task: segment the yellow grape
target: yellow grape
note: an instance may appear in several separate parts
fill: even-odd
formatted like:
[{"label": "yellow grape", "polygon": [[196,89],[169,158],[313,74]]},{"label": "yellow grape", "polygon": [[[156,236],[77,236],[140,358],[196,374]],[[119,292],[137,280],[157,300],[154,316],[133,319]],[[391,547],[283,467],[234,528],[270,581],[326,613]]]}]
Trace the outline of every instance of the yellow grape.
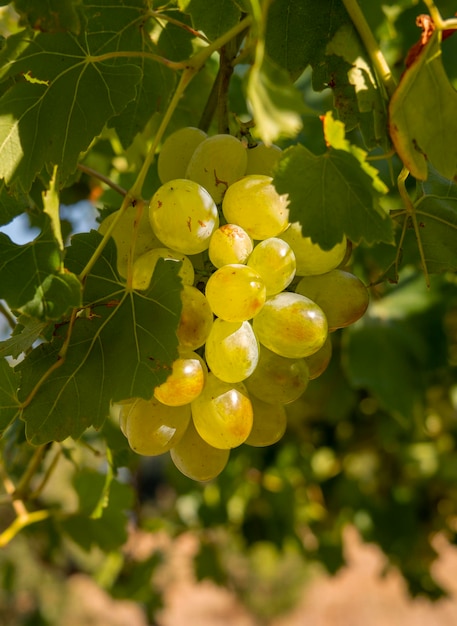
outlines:
[{"label": "yellow grape", "polygon": [[[129,257],[132,248],[132,261],[149,250],[162,246],[162,244],[157,238],[152,230],[147,207],[143,203],[139,203],[135,206],[129,206],[116,224],[111,234],[116,246],[117,254],[117,269],[119,274],[123,279],[127,278]],[[105,218],[100,224],[98,230],[104,236],[115,219],[120,215],[120,211],[115,211]]]},{"label": "yellow grape", "polygon": [[309,378],[309,368],[304,358],[288,358],[281,356],[261,345],[259,353],[258,365],[250,377],[246,379],[244,383],[251,397],[254,396],[268,403],[279,403],[284,404],[292,402],[302,395],[308,386]]},{"label": "yellow grape", "polygon": [[229,449],[241,445],[247,438],[252,428],[253,416],[252,405],[247,391],[243,383],[229,383],[222,381],[210,372],[208,375],[205,387],[200,395],[191,403],[192,416],[196,430],[205,441],[216,448]]},{"label": "yellow grape", "polygon": [[332,342],[329,334],[324,344],[319,350],[305,359],[309,369],[309,379],[313,380],[319,377],[327,368],[330,362],[332,354]]},{"label": "yellow grape", "polygon": [[192,351],[197,349],[204,345],[211,329],[214,317],[206,296],[195,287],[187,285],[183,285],[181,292],[182,309],[177,330],[177,336],[181,347]]},{"label": "yellow grape", "polygon": [[181,350],[179,356],[172,364],[172,370],[166,381],[154,389],[154,397],[160,402],[168,406],[180,406],[191,403],[202,391],[206,380],[207,372],[207,367],[204,361],[196,352]]},{"label": "yellow grape", "polygon": [[245,442],[248,446],[263,447],[272,445],[280,440],[284,435],[287,425],[287,414],[284,405],[277,403],[273,404],[265,402],[255,397],[251,397],[251,401],[253,409],[253,425],[250,433]]},{"label": "yellow grape", "polygon": [[[191,415],[190,405],[175,407],[166,406],[154,398],[147,400],[138,397],[130,404],[125,405],[121,410],[121,420],[124,420],[125,428],[129,445],[136,453],[147,456],[155,456],[166,452],[178,442],[187,428]],[[125,409],[126,417],[122,415]]]},{"label": "yellow grape", "polygon": [[322,309],[326,315],[328,321],[329,331],[348,326],[362,317],[369,305],[369,293],[362,281],[352,273],[337,269],[321,275],[303,277],[296,286],[296,293],[300,293],[316,302]]},{"label": "yellow grape", "polygon": [[246,321],[240,322],[228,322],[218,318],[214,322],[206,342],[205,351],[205,357],[209,368],[215,376],[226,382],[240,382],[252,374],[257,365],[259,357],[259,344],[250,323]]},{"label": "yellow grape", "polygon": [[190,180],[176,179],[163,184],[154,194],[149,205],[149,212],[152,228],[157,238],[167,247],[187,255],[197,254],[208,249],[211,236],[214,230],[218,228],[219,222],[217,208],[209,193],[200,185]]},{"label": "yellow grape", "polygon": [[338,267],[345,257],[347,248],[347,240],[344,236],[342,241],[329,250],[324,250],[317,244],[312,242],[311,238],[302,236],[301,224],[298,222],[293,222],[279,237],[287,242],[294,252],[296,259],[296,272],[297,276],[304,276],[318,274],[322,274]]},{"label": "yellow grape", "polygon": [[220,203],[229,186],[244,175],[247,163],[247,147],[235,137],[228,134],[218,134],[208,138],[199,144],[193,153],[188,165],[185,177],[203,186],[210,194],[216,203]]},{"label": "yellow grape", "polygon": [[308,298],[291,292],[283,292],[268,299],[253,321],[254,330],[261,344],[280,355],[289,358],[299,358],[309,356],[321,348],[326,340],[328,329],[326,317],[321,308]]},{"label": "yellow grape", "polygon": [[289,215],[287,195],[279,195],[272,183],[272,177],[263,175],[249,175],[232,184],[225,194],[222,205],[223,214],[227,222],[238,224],[255,240],[262,240],[279,235],[287,228]]},{"label": "yellow grape", "polygon": [[223,470],[226,466],[230,455],[230,449],[225,449],[215,448],[202,439],[195,428],[191,419],[186,431],[180,440],[170,451],[170,455],[174,464],[181,473],[194,480],[205,482],[216,478]]},{"label": "yellow grape", "polygon": [[183,284],[193,285],[194,279],[194,271],[192,263],[189,258],[185,255],[167,248],[160,247],[148,251],[137,258],[133,265],[133,269],[132,288],[138,290],[143,290],[148,289],[157,261],[161,258],[168,262],[182,262],[179,272]]},{"label": "yellow grape", "polygon": [[272,237],[259,242],[254,249],[247,261],[247,265],[257,271],[263,279],[265,283],[267,296],[274,295],[284,290],[292,281],[295,275],[296,267],[295,255],[289,245],[280,238]]},{"label": "yellow grape", "polygon": [[205,295],[214,314],[224,320],[233,322],[249,320],[261,310],[266,298],[266,289],[264,281],[255,270],[242,264],[230,264],[222,267],[214,272],[210,277],[206,285]]},{"label": "yellow grape", "polygon": [[157,164],[160,181],[164,183],[174,179],[185,178],[186,170],[193,153],[199,144],[207,138],[207,134],[203,131],[194,127],[184,127],[179,129],[167,137],[164,142],[160,151]]},{"label": "yellow grape", "polygon": [[210,241],[208,252],[211,263],[217,268],[221,267],[228,264],[238,263],[245,264],[253,249],[253,242],[251,237],[239,226],[235,224],[226,224],[219,227],[213,234]]},{"label": "yellow grape", "polygon": [[282,152],[281,148],[273,144],[268,146],[261,142],[259,142],[256,146],[248,149],[247,154],[247,162],[246,175],[251,175],[251,174],[272,176]]}]

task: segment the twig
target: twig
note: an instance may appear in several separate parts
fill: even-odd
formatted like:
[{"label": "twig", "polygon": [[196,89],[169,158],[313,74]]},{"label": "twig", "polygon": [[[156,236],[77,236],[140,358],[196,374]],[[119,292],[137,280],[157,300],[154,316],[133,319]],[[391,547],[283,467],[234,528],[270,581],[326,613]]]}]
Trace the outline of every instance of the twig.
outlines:
[{"label": "twig", "polygon": [[92,168],[82,164],[78,164],[78,169],[83,172],[99,180],[121,195],[125,197],[128,192],[123,188],[118,185],[109,178],[96,170]]}]

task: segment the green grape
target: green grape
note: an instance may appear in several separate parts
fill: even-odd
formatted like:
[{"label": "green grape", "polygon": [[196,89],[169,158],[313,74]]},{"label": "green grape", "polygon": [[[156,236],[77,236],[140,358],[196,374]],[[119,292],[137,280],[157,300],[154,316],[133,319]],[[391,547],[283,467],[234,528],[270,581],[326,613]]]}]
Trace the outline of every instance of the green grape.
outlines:
[{"label": "green grape", "polygon": [[199,144],[207,138],[207,134],[203,131],[194,127],[183,127],[174,132],[165,139],[159,154],[157,164],[159,177],[162,184],[171,180],[185,178],[186,170],[193,153]]},{"label": "green grape", "polygon": [[288,358],[281,356],[261,345],[259,353],[258,365],[254,371],[244,382],[249,394],[268,403],[279,403],[284,404],[292,402],[302,395],[308,386],[309,376],[308,366],[303,358]]},{"label": "green grape", "polygon": [[252,374],[257,365],[259,356],[259,344],[250,323],[246,321],[240,322],[230,322],[217,318],[214,322],[205,346],[205,357],[209,368],[215,376],[226,382],[240,382]]},{"label": "green grape", "polygon": [[273,404],[265,402],[255,397],[251,397],[251,401],[253,409],[253,425],[250,433],[245,443],[251,446],[260,447],[270,446],[279,441],[283,436],[285,432],[287,424],[287,414],[284,405],[277,403]]},{"label": "green grape", "polygon": [[226,466],[230,455],[230,450],[217,448],[208,444],[205,440],[201,438],[191,420],[186,431],[180,440],[170,451],[171,458],[174,464],[181,473],[194,480],[204,482],[214,479],[221,473]]},{"label": "green grape", "polygon": [[263,175],[249,175],[232,184],[225,194],[222,205],[223,214],[227,222],[238,224],[255,240],[262,240],[279,235],[287,228],[289,213],[287,195],[279,195],[272,183],[272,177]]},{"label": "green grape", "polygon": [[120,429],[124,436],[127,437],[127,433],[126,426],[127,421],[126,419],[128,411],[125,407],[133,403],[134,399],[130,399],[117,402],[111,402],[109,412],[112,419],[119,424]]},{"label": "green grape", "polygon": [[147,400],[138,397],[130,404],[125,405],[121,410],[121,414],[126,411],[126,417],[122,416],[120,420],[124,420],[129,445],[136,453],[147,456],[156,456],[168,451],[179,441],[187,428],[191,415],[190,405],[175,407],[166,406],[154,398]]},{"label": "green grape", "polygon": [[195,427],[201,437],[208,443],[216,448],[229,449],[241,445],[246,439],[251,431],[253,419],[252,405],[246,389],[242,382],[230,383],[222,381],[210,372],[208,375],[205,387],[200,395],[191,403],[192,415]]},{"label": "green grape", "polygon": [[362,317],[369,305],[369,294],[367,289],[360,279],[351,273],[340,269],[336,269],[321,275],[303,277],[296,286],[296,292],[310,298],[320,306],[326,315],[330,332],[345,327],[353,323]]},{"label": "green grape", "polygon": [[[111,234],[116,246],[117,254],[117,269],[119,274],[123,279],[127,278],[129,258],[133,244],[132,257],[132,262],[141,255],[152,249],[162,246],[162,244],[155,235],[151,227],[147,208],[143,204],[134,206],[127,207],[114,228]],[[108,216],[100,223],[98,231],[104,236],[116,218],[120,215],[120,211],[115,211]]]},{"label": "green grape", "polygon": [[284,290],[292,281],[295,275],[296,267],[295,256],[289,245],[281,239],[273,237],[259,242],[255,247],[248,259],[247,264],[258,272],[265,282],[267,296],[274,295]]},{"label": "green grape", "polygon": [[193,181],[182,179],[176,179],[163,184],[155,193],[150,203],[149,212],[152,227],[155,234],[165,246],[184,254],[196,254],[208,249],[212,232],[219,227],[219,220],[217,208],[208,192],[200,185]]},{"label": "green grape", "polygon": [[195,287],[187,285],[183,285],[181,292],[182,309],[177,330],[177,336],[181,347],[192,351],[197,349],[204,345],[211,329],[213,322],[213,314],[209,304],[205,295]]},{"label": "green grape", "polygon": [[282,152],[281,148],[273,144],[268,146],[260,142],[256,146],[248,149],[247,154],[247,162],[246,175],[251,175],[251,174],[272,176]]},{"label": "green grape", "polygon": [[236,263],[245,264],[253,249],[253,242],[251,237],[239,226],[235,224],[225,224],[216,229],[211,238],[208,251],[211,263],[217,268],[230,264]]},{"label": "green grape", "polygon": [[280,238],[287,242],[294,252],[296,259],[296,276],[304,276],[318,274],[322,274],[338,267],[345,257],[347,246],[347,240],[344,236],[342,241],[329,250],[324,250],[317,244],[312,242],[311,238],[302,236],[301,226],[299,222],[295,222],[290,224],[289,228],[280,235]]},{"label": "green grape", "polygon": [[203,186],[210,194],[216,203],[220,203],[228,187],[244,175],[247,163],[247,150],[244,144],[235,137],[228,134],[218,134],[208,138],[199,144],[193,153],[188,165],[185,177]]},{"label": "green grape", "polygon": [[313,380],[319,377],[327,368],[330,362],[332,354],[332,344],[330,335],[328,335],[324,345],[316,352],[310,356],[305,358],[307,364],[309,369],[309,379]]},{"label": "green grape", "polygon": [[264,281],[254,269],[241,264],[229,264],[215,271],[210,277],[206,285],[206,297],[214,314],[224,320],[232,322],[243,321],[253,318],[261,309],[266,299],[266,290]]},{"label": "green grape", "polygon": [[205,384],[207,373],[207,367],[203,359],[195,352],[180,349],[179,357],[172,363],[172,370],[166,381],[154,389],[154,397],[160,402],[168,406],[180,406],[191,403],[201,392]]},{"label": "green grape", "polygon": [[325,341],[328,331],[327,320],[321,308],[311,300],[299,294],[288,292],[283,292],[268,299],[253,321],[254,330],[261,344],[280,355],[289,358],[300,358],[309,356],[321,348]]},{"label": "green grape", "polygon": [[183,284],[193,285],[194,279],[194,271],[192,263],[189,258],[185,255],[167,248],[160,247],[149,251],[143,254],[136,259],[133,265],[133,272],[132,285],[133,289],[142,290],[148,289],[157,261],[161,258],[167,261],[182,263],[179,273]]}]

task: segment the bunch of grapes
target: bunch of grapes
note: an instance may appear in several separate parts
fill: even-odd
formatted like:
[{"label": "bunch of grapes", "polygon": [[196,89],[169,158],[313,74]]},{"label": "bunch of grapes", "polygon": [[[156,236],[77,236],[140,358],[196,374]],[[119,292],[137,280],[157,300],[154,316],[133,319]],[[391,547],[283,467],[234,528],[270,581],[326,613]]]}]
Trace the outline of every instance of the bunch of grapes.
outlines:
[{"label": "bunch of grapes", "polygon": [[[164,143],[158,159],[158,171],[162,184],[155,194],[136,231],[135,250],[131,250],[134,214],[130,214],[130,229],[125,220],[113,233],[118,252],[118,270],[121,276],[127,276],[129,256],[133,251],[132,289],[146,290],[158,259],[180,263],[182,312],[177,330],[179,354],[166,381],[151,391],[152,399],[130,398],[115,405],[122,429],[132,449],[141,455],[158,455],[169,451],[174,464],[184,475],[203,482],[217,476],[226,466],[231,449],[245,443],[252,446],[267,446],[279,441],[285,432],[287,416],[285,406],[302,396],[310,380],[322,374],[331,359],[332,344],[328,333],[357,321],[368,307],[368,291],[358,277],[341,268],[347,257],[346,238],[330,250],[324,250],[302,234],[300,223],[289,223],[288,196],[278,194],[272,183],[272,175],[281,151],[278,147],[259,144],[251,149],[232,135],[207,136],[199,129],[188,127],[175,132]],[[112,215],[99,225],[102,233],[108,229]]]}]

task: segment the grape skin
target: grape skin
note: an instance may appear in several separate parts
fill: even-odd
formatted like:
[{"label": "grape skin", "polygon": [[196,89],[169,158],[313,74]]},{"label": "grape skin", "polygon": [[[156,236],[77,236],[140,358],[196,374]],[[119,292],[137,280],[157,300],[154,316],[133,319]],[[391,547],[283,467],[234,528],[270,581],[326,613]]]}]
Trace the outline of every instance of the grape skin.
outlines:
[{"label": "grape skin", "polygon": [[230,453],[229,449],[220,449],[210,445],[205,440],[201,438],[191,420],[186,431],[180,440],[170,451],[170,455],[174,464],[181,473],[189,478],[197,481],[204,482],[214,479],[221,473],[226,466],[229,459]]},{"label": "grape skin", "polygon": [[208,252],[211,263],[217,268],[223,267],[224,265],[236,263],[245,264],[249,256],[253,250],[253,240],[241,227],[235,224],[226,224],[219,227],[213,234],[210,241]]},{"label": "grape skin", "polygon": [[212,373],[225,382],[240,382],[252,374],[258,364],[259,356],[259,345],[251,325],[247,321],[239,322],[229,322],[216,318],[206,342],[205,353],[206,362]]},{"label": "grape skin", "polygon": [[265,283],[267,296],[274,295],[284,290],[292,281],[295,275],[296,269],[295,255],[289,245],[281,239],[274,237],[258,242],[247,261],[247,265],[257,271],[263,279]]},{"label": "grape skin", "polygon": [[259,142],[256,146],[249,148],[247,152],[247,160],[246,175],[252,175],[250,174],[273,176],[274,171],[282,152],[281,148],[273,144],[268,146],[261,142]]},{"label": "grape skin", "polygon": [[154,389],[154,397],[160,402],[168,406],[180,406],[191,403],[202,391],[206,380],[207,372],[207,367],[205,362],[197,353],[188,351],[180,350],[179,358],[172,363],[172,370],[166,381]]},{"label": "grape skin", "polygon": [[215,271],[208,280],[205,292],[207,299],[214,314],[221,319],[231,322],[238,322],[248,320],[258,314],[264,304],[266,297],[266,289],[264,281],[255,270],[242,264],[229,264]]},{"label": "grape skin", "polygon": [[216,206],[209,193],[200,185],[192,181],[181,179],[175,179],[164,184],[156,191],[151,200],[149,207],[149,212],[152,228],[157,238],[167,247],[187,255],[197,254],[208,249],[211,236],[214,231],[219,225],[219,218]]},{"label": "grape skin", "polygon": [[181,296],[182,308],[177,330],[177,336],[181,347],[192,351],[197,349],[204,345],[212,327],[214,317],[207,299],[203,293],[193,286],[184,285],[181,292]]},{"label": "grape skin", "polygon": [[158,174],[162,184],[174,179],[185,178],[187,166],[195,150],[199,144],[207,138],[207,134],[203,131],[194,127],[183,127],[174,132],[165,139],[158,157]]},{"label": "grape skin", "polygon": [[270,404],[259,399],[254,396],[250,398],[253,408],[253,425],[250,433],[245,442],[248,445],[256,447],[264,447],[272,445],[280,440],[283,436],[286,430],[287,424],[287,414],[284,405],[278,403]]},{"label": "grape skin", "polygon": [[300,358],[309,356],[321,348],[325,341],[328,331],[327,321],[321,308],[306,297],[290,292],[283,292],[268,299],[259,313],[254,319],[253,324],[254,330],[261,344],[280,355],[289,358]]},{"label": "grape skin", "polygon": [[227,383],[218,379],[211,371],[208,375],[206,386],[198,398],[191,403],[192,416],[196,430],[205,441],[216,448],[227,449],[239,446],[246,440],[252,428],[253,416],[252,405],[247,391],[243,383]]},{"label": "grape skin", "polygon": [[148,288],[158,260],[162,258],[166,261],[177,262],[181,262],[181,267],[178,273],[182,280],[183,284],[193,285],[195,276],[192,263],[189,258],[185,255],[167,248],[160,247],[152,250],[148,251],[137,258],[133,265],[132,288],[138,290],[144,290]]}]

